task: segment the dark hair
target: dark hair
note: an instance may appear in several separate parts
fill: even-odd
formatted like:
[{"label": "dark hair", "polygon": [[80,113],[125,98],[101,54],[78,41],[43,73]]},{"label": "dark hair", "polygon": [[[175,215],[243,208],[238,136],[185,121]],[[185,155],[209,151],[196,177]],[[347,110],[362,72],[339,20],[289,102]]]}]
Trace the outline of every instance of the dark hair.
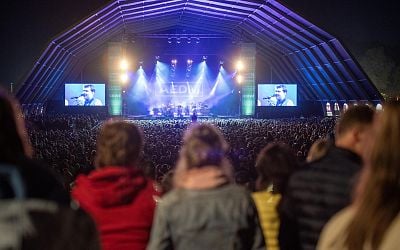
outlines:
[{"label": "dark hair", "polygon": [[87,84],[83,86],[85,87],[83,88],[90,88],[91,92],[95,92],[95,89],[93,85],[91,84]]},{"label": "dark hair", "polygon": [[287,89],[286,85],[282,84],[278,85],[274,88],[276,89],[281,88],[283,92],[287,93]]},{"label": "dark hair", "polygon": [[30,157],[32,156],[32,150],[26,130],[23,116],[17,101],[3,89],[0,87],[0,161],[14,163],[20,156],[24,155]]},{"label": "dark hair", "polygon": [[341,117],[336,127],[336,131],[338,136],[339,137],[345,133],[349,130],[357,126],[371,125],[373,121],[374,115],[374,110],[369,107],[370,106],[364,105],[360,105],[356,106],[353,106],[348,109]]},{"label": "dark hair", "polygon": [[364,249],[365,242],[370,242],[372,249],[378,249],[387,229],[400,211],[400,154],[397,152],[400,147],[400,103],[389,103],[384,106],[384,112],[376,117],[374,124],[373,140],[370,152],[367,157],[367,164],[363,171],[356,194],[355,201],[356,212],[349,225],[347,231],[346,243],[349,249]]},{"label": "dark hair", "polygon": [[260,190],[267,188],[269,185],[273,184],[273,191],[277,193],[285,193],[287,183],[290,176],[293,172],[298,166],[297,159],[293,152],[286,144],[280,143],[270,143],[262,149],[257,158],[256,163],[256,168],[258,175],[257,185],[257,189]]},{"label": "dark hair", "polygon": [[97,146],[95,162],[95,166],[99,168],[107,166],[133,166],[137,162],[143,146],[142,134],[138,127],[131,123],[120,121],[107,121],[102,127],[97,139]]}]

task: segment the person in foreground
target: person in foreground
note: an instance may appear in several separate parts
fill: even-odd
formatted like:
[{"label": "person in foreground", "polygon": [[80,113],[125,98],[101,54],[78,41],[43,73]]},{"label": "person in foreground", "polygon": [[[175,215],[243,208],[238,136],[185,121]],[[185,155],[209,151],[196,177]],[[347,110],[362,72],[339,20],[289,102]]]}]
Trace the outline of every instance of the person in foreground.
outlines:
[{"label": "person in foreground", "polygon": [[388,103],[384,108],[384,112],[377,116],[374,122],[374,130],[372,134],[372,141],[370,150],[365,154],[366,164],[355,193],[355,198],[353,204],[340,212],[327,224],[321,236],[317,249],[324,250],[339,250],[343,249],[354,250],[372,249],[389,250],[399,249],[400,243],[400,155],[398,151],[400,147],[400,103]]},{"label": "person in foreground", "polygon": [[120,250],[145,249],[149,239],[153,216],[156,205],[156,200],[158,196],[155,185],[151,180],[145,177],[143,172],[137,167],[138,159],[143,147],[143,141],[141,132],[134,124],[121,121],[109,121],[104,124],[97,139],[97,153],[95,159],[95,165],[96,169],[87,176],[82,175],[77,178],[76,185],[72,191],[73,198],[76,199],[82,208],[92,215],[99,229],[102,246],[104,250],[109,250],[116,249]]},{"label": "person in foreground", "polygon": [[[63,206],[69,207],[70,203],[70,198],[68,193],[63,187],[56,174],[38,162],[32,159],[33,155],[33,150],[25,126],[25,121],[18,103],[16,99],[7,93],[4,89],[0,88],[0,164],[10,164],[19,172],[23,180],[25,188],[25,198],[32,199],[39,199],[51,201]],[[7,189],[3,187],[1,194],[7,198]]]},{"label": "person in foreground", "polygon": [[[71,198],[58,180],[56,175],[44,166],[32,159],[33,152],[24,123],[24,118],[16,100],[4,90],[0,88],[0,214],[0,226],[1,230],[0,239],[0,249],[24,249],[37,250],[41,249],[54,250],[58,249],[73,250],[100,250],[100,245],[97,231],[92,218],[81,210],[70,208]],[[13,173],[11,176],[6,173]]]},{"label": "person in foreground", "polygon": [[174,188],[162,198],[157,208],[148,250],[173,249],[177,250],[232,249],[265,249],[263,235],[259,223],[255,206],[248,191],[243,187],[231,184],[232,178],[231,167],[226,157],[226,153],[228,146],[220,131],[211,125],[194,123],[186,132],[183,139],[183,146],[181,150],[174,177]]},{"label": "person in foreground", "polygon": [[367,144],[371,129],[374,115],[374,111],[366,105],[350,107],[342,116],[336,126],[335,141],[334,145],[330,146],[324,156],[318,160],[312,162],[292,175],[288,184],[287,195],[282,198],[281,206],[279,211],[281,220],[279,236],[280,250],[294,250],[298,249],[307,250],[314,250],[323,227],[333,215],[351,203],[351,193],[355,181],[362,167],[362,153]]},{"label": "person in foreground", "polygon": [[270,143],[262,149],[257,158],[256,164],[256,168],[258,175],[256,186],[257,191],[252,194],[254,200],[257,208],[267,247],[268,250],[278,250],[279,248],[278,240],[279,224],[278,212],[277,212],[281,197],[285,195],[287,183],[290,176],[295,170],[298,170],[298,165],[296,157],[290,148],[286,144],[278,143]]}]

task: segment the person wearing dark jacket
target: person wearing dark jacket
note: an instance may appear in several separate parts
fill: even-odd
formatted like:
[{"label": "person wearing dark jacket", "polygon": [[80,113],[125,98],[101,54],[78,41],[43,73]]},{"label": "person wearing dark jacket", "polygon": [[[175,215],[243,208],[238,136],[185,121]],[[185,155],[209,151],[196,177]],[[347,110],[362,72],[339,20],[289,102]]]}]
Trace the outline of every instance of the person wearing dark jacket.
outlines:
[{"label": "person wearing dark jacket", "polygon": [[100,250],[99,238],[93,219],[81,210],[71,208],[69,195],[53,173],[43,166],[31,159],[33,151],[26,132],[22,113],[16,100],[0,88],[0,192],[1,206],[0,227],[2,231],[0,242],[0,249],[23,249],[35,250],[39,249],[58,250],[84,250]]},{"label": "person wearing dark jacket", "polygon": [[380,113],[374,120],[373,130],[370,136],[371,143],[369,145],[364,158],[365,164],[355,190],[352,204],[334,216],[327,224],[321,234],[317,248],[319,250],[364,250],[368,249],[391,250],[399,250],[400,240],[399,236],[400,228],[400,159],[398,150],[400,146],[400,103],[390,101],[384,104],[384,112]]},{"label": "person wearing dark jacket", "polygon": [[[4,90],[0,88],[0,164],[11,166],[17,170],[21,176],[24,186],[24,198],[31,199],[41,199],[55,202],[60,205],[66,206],[70,206],[70,197],[68,193],[63,187],[61,183],[53,172],[38,162],[32,159],[33,151],[25,127],[25,121],[17,101]],[[0,198],[13,198],[14,195],[9,187],[5,184],[6,182],[0,180]]]},{"label": "person wearing dark jacket", "polygon": [[281,227],[280,225],[279,241],[281,250],[294,250],[298,249],[309,250],[314,250],[316,246],[321,231],[324,226],[331,217],[340,210],[350,204],[351,200],[351,193],[358,174],[362,167],[362,156],[365,143],[368,142],[368,135],[371,130],[374,115],[374,111],[367,106],[356,106],[349,109],[341,118],[336,127],[336,133],[335,144],[330,147],[325,156],[318,160],[311,162],[308,166],[292,175],[289,181],[287,193],[281,204],[280,211]]},{"label": "person wearing dark jacket", "polygon": [[83,209],[89,213],[94,219],[99,229],[102,246],[104,250],[110,250],[114,249],[125,250],[145,249],[149,240],[153,217],[157,199],[159,194],[153,181],[145,177],[144,173],[137,167],[139,155],[143,147],[143,141],[141,133],[134,124],[120,121],[115,122],[109,121],[103,126],[97,140],[97,147],[95,161],[96,170],[92,171],[88,176],[81,175],[77,178],[75,186],[72,191],[72,195]]}]

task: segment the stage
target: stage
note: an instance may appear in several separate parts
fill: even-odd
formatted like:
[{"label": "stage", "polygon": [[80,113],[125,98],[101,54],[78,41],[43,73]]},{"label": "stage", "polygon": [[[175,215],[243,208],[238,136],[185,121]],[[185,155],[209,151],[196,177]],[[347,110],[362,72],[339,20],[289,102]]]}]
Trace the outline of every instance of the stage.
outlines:
[{"label": "stage", "polygon": [[[192,116],[185,115],[181,116],[173,116],[153,115],[127,115],[122,117],[125,120],[192,120]],[[197,115],[197,120],[204,120],[217,118],[222,119],[238,119],[242,117],[237,116],[232,116],[212,115]]]}]

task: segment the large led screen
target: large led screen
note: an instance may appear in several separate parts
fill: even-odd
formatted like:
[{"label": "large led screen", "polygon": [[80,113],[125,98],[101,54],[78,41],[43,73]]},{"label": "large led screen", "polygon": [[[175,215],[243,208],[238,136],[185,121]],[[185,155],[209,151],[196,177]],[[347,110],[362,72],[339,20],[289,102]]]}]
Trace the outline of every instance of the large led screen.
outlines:
[{"label": "large led screen", "polygon": [[258,84],[257,106],[270,106],[274,107],[285,106],[297,106],[297,84]]},{"label": "large led screen", "polygon": [[105,101],[105,84],[97,84],[99,83],[94,84],[90,83],[65,83],[65,106],[105,106],[106,102]]}]

